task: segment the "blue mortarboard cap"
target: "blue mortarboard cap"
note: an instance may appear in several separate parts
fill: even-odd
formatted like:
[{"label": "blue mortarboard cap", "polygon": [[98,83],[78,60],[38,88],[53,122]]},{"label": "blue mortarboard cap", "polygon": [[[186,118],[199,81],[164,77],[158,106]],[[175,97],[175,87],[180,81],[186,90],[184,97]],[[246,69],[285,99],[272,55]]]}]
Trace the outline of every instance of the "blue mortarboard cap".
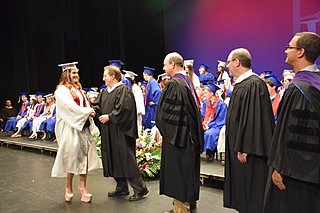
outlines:
[{"label": "blue mortarboard cap", "polygon": [[24,92],[22,92],[18,95],[21,97],[23,96],[28,97],[28,93]]},{"label": "blue mortarboard cap", "polygon": [[45,94],[41,92],[37,92],[35,95],[37,96],[35,97],[41,97],[39,96],[44,97]]},{"label": "blue mortarboard cap", "polygon": [[148,81],[147,83],[147,81],[142,81],[141,84],[141,86],[147,86]]},{"label": "blue mortarboard cap", "polygon": [[225,79],[224,79],[217,81],[217,83],[218,85],[223,84],[224,84]]},{"label": "blue mortarboard cap", "polygon": [[278,78],[277,79],[276,75],[272,74],[270,75],[265,77],[265,79],[272,81],[276,86],[276,87],[280,87],[282,84]]},{"label": "blue mortarboard cap", "polygon": [[120,68],[121,68],[122,64],[123,65],[125,64],[120,60],[109,60],[110,65],[112,66],[116,66]]},{"label": "blue mortarboard cap", "polygon": [[201,69],[201,67],[205,69],[207,71],[209,68],[209,66],[205,64],[201,64],[200,67]]},{"label": "blue mortarboard cap", "polygon": [[108,87],[104,84],[102,84],[100,88],[100,91],[104,90],[104,89]]},{"label": "blue mortarboard cap", "polygon": [[86,92],[90,91],[90,88],[82,87],[82,90]]},{"label": "blue mortarboard cap", "polygon": [[203,87],[207,87],[208,88],[214,93],[221,88],[219,87],[213,83],[209,82]]},{"label": "blue mortarboard cap", "polygon": [[144,67],[144,71],[143,72],[147,73],[149,75],[153,75],[153,71],[156,70],[154,68],[146,67]]},{"label": "blue mortarboard cap", "polygon": [[270,76],[273,72],[271,70],[267,70],[263,72],[264,76]]}]

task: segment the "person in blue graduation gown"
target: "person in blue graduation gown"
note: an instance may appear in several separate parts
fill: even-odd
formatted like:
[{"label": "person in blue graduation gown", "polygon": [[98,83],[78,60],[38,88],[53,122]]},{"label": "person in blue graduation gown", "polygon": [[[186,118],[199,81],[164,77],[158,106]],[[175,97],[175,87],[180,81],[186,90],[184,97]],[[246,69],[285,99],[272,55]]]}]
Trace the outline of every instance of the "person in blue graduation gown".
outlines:
[{"label": "person in blue graduation gown", "polygon": [[215,79],[214,75],[207,70],[209,70],[209,66],[205,64],[201,64],[199,68],[199,74],[200,72],[199,79],[199,80],[202,85],[206,85],[209,82],[214,83]]},{"label": "person in blue graduation gown", "polygon": [[204,147],[203,151],[206,151],[207,160],[211,161],[214,157],[214,151],[216,148],[218,143],[219,135],[221,129],[225,123],[226,116],[227,110],[227,106],[225,102],[221,100],[218,96],[214,93],[221,88],[212,83],[208,83],[208,84],[204,86],[204,94],[206,99],[202,106],[202,110],[203,126],[205,131],[204,134]]},{"label": "person in blue graduation gown", "polygon": [[155,124],[156,113],[159,99],[160,99],[161,93],[161,89],[159,85],[155,79],[153,78],[153,74],[154,68],[144,67],[143,77],[148,83],[146,87],[145,94],[144,93],[145,111],[145,115],[143,115],[142,120],[142,124],[145,130],[146,129],[151,129]]}]

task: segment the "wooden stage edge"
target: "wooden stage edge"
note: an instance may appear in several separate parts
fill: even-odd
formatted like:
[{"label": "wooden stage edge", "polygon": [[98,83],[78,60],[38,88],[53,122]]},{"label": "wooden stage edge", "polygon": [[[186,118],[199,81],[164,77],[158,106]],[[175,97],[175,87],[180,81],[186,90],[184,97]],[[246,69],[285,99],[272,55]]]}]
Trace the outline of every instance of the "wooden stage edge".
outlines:
[{"label": "wooden stage edge", "polygon": [[[58,148],[56,143],[42,140],[30,140],[26,137],[18,138],[13,138],[6,136],[0,136],[0,142],[1,146],[5,146],[9,148],[17,148],[21,150],[31,151],[35,152],[39,151],[42,154],[46,154],[55,156]],[[224,180],[224,176],[220,174],[216,174],[212,172],[207,172],[201,171],[200,174],[200,181],[201,185],[206,186],[208,186],[221,189],[223,186]]]}]

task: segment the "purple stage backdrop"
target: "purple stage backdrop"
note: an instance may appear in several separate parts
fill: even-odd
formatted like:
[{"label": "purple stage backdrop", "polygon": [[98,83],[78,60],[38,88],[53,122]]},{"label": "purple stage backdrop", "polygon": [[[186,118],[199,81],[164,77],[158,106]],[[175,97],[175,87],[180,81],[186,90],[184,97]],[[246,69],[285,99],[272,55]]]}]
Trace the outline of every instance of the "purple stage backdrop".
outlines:
[{"label": "purple stage backdrop", "polygon": [[[291,38],[296,32],[303,31],[311,31],[320,34],[320,1],[318,0],[214,0],[165,0],[165,24],[166,52],[177,51],[186,59],[195,59],[195,71],[198,72],[198,68],[201,63],[207,63],[210,67],[210,72],[216,74],[217,60],[226,60],[229,52],[233,49],[240,47],[248,48],[251,53],[253,60],[253,70],[259,74],[266,70],[271,70],[281,77],[283,69],[291,69],[285,62],[285,56],[284,51]],[[320,58],[316,64],[320,64]]]}]

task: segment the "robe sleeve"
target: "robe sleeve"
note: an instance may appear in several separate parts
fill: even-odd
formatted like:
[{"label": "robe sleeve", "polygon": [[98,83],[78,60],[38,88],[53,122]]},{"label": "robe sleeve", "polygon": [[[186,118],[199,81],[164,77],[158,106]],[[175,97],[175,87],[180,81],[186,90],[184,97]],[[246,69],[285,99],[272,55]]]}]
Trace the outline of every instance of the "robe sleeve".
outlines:
[{"label": "robe sleeve", "polygon": [[150,91],[151,96],[149,97],[151,97],[150,101],[153,101],[155,105],[159,105],[158,104],[161,94],[161,90],[157,82],[155,81],[151,81],[150,84],[151,84]]},{"label": "robe sleeve", "polygon": [[89,107],[82,107],[76,104],[76,103],[73,99],[69,89],[64,86],[59,86],[55,92],[56,102],[56,109],[59,117],[70,126],[80,131],[82,131],[85,123],[89,117],[91,112],[93,111],[93,109]]},{"label": "robe sleeve", "polygon": [[172,80],[164,89],[157,109],[156,118],[156,124],[160,132],[163,137],[163,140],[173,145],[180,147],[184,147],[187,140],[186,134],[180,135],[181,129],[184,128],[186,133],[187,124],[187,120],[181,120],[183,117],[182,112],[183,114],[183,101],[181,92],[177,83]]},{"label": "robe sleeve", "polygon": [[199,79],[200,83],[205,84],[209,82],[214,82],[214,76],[210,73],[207,74],[201,73],[199,77]]},{"label": "robe sleeve", "polygon": [[320,184],[320,131],[320,91],[306,83],[299,83],[299,85],[312,100],[311,104],[302,93],[292,84],[289,87],[285,92],[278,109],[278,116],[277,125],[272,140],[272,144],[270,152],[269,164],[282,174],[300,180]]}]

